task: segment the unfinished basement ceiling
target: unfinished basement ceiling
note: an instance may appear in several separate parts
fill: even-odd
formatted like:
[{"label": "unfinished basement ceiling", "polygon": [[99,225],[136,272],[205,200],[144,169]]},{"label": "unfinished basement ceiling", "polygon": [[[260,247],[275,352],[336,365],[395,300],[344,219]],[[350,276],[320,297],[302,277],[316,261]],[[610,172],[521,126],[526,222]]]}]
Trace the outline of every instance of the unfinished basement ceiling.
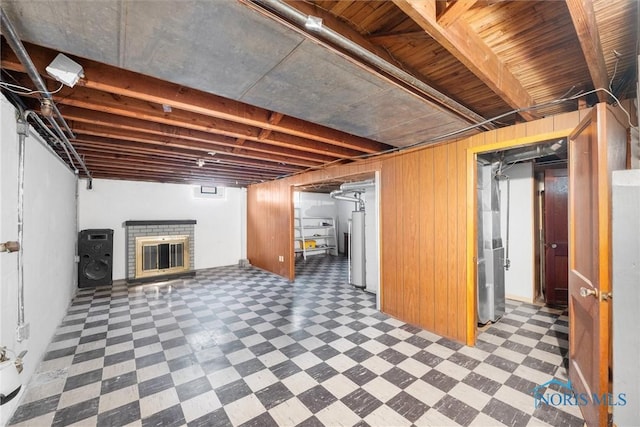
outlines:
[{"label": "unfinished basement ceiling", "polygon": [[[54,99],[76,135],[74,144],[96,177],[233,185],[246,185],[397,147],[427,142],[475,122],[369,63],[281,16],[270,1],[230,0],[173,1],[111,0],[84,2],[73,0],[3,0],[2,5],[41,73],[58,51],[68,54],[85,67],[86,78],[75,88],[63,88]],[[622,98],[633,96],[637,30],[637,2],[604,0],[575,2],[495,1],[421,2],[434,7],[435,23],[417,13],[414,0],[383,1],[286,1],[277,3],[323,19],[323,25],[428,85],[481,118],[505,115],[490,125],[501,126],[576,109],[576,101],[516,114],[504,114],[514,109],[547,103],[566,94],[589,90],[596,86],[594,76],[612,83],[612,89]],[[584,24],[599,36],[604,63],[599,70],[589,63],[583,25],[571,20],[584,6],[594,19]],[[5,43],[2,47],[2,81],[33,87]],[[455,35],[464,34],[478,43],[478,56],[492,59],[484,71],[475,66],[473,52],[465,52]],[[27,107],[37,108],[38,100],[22,96]],[[591,104],[598,99],[594,94],[586,99]],[[48,88],[57,88],[57,82],[48,81]],[[490,73],[496,65],[500,79]],[[162,111],[163,103],[172,111]]]}]

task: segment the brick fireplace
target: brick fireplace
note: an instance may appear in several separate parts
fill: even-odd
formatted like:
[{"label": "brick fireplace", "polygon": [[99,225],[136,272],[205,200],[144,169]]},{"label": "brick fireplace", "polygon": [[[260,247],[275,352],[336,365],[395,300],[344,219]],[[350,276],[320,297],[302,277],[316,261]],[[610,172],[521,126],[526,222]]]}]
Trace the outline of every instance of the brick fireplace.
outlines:
[{"label": "brick fireplace", "polygon": [[144,281],[155,280],[183,274],[193,274],[194,266],[194,251],[195,229],[196,220],[131,220],[124,223],[126,230],[126,241],[127,281]]}]

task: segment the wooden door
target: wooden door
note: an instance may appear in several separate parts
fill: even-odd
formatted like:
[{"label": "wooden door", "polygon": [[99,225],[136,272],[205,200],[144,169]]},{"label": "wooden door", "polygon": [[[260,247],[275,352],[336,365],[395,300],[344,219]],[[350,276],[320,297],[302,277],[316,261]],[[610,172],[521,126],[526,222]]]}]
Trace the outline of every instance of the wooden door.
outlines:
[{"label": "wooden door", "polygon": [[569,359],[569,376],[575,393],[588,399],[589,403],[580,407],[587,426],[606,426],[608,422],[608,406],[596,400],[609,392],[610,340],[610,303],[609,295],[611,283],[610,229],[611,171],[624,168],[624,153],[626,132],[605,104],[598,104],[572,134],[569,140]]},{"label": "wooden door", "polygon": [[545,303],[555,305],[567,305],[568,301],[568,182],[567,169],[546,169],[544,179],[544,234],[545,242],[544,269]]}]

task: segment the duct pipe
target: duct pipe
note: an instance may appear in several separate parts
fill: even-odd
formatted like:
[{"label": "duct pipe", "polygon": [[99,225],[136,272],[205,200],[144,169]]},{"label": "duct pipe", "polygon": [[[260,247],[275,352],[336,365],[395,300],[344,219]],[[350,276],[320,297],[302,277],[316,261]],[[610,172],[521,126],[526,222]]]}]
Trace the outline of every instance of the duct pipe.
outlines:
[{"label": "duct pipe", "polygon": [[366,180],[358,182],[350,182],[341,184],[340,189],[341,190],[360,190],[357,192],[364,192],[367,188],[374,187],[375,183],[373,179],[369,179],[371,180]]},{"label": "duct pipe", "polygon": [[330,197],[333,199],[347,201],[356,203],[357,205],[356,210],[364,210],[364,201],[358,196],[362,191],[357,191],[353,190],[349,192],[354,192],[354,196],[350,196],[344,195],[345,191],[341,190],[335,190],[330,193]]},{"label": "duct pipe", "polygon": [[360,203],[361,199],[355,196],[346,196],[342,190],[335,190],[330,193],[330,197],[333,199],[347,201],[358,203]]},{"label": "duct pipe", "polygon": [[[359,205],[355,208],[359,210],[364,210],[364,200],[358,195],[362,193],[366,192],[366,189],[375,186],[375,183],[373,179],[357,182],[343,183],[338,190],[335,190],[330,193],[330,197],[334,199],[339,200],[354,202]],[[348,192],[349,193],[359,194],[352,196],[347,196]]]},{"label": "duct pipe", "polygon": [[[26,69],[29,76],[44,98],[51,100],[51,104],[55,114],[61,121],[71,137],[75,138],[73,133],[60,113],[53,99],[26,50],[4,10],[0,8],[1,20],[4,34],[10,46]],[[58,134],[60,140],[67,146],[82,168],[89,179],[87,187],[91,189],[92,177],[84,162],[79,155],[62,130],[57,122],[53,117],[47,118]]]},{"label": "duct pipe", "polygon": [[502,163],[501,163],[498,171],[494,178],[498,181],[502,180],[506,181],[507,188],[506,201],[506,229],[505,252],[505,261],[504,266],[505,270],[509,270],[510,266],[509,252],[510,224],[510,178],[501,171],[502,167]]},{"label": "duct pipe", "polygon": [[[347,38],[323,25],[320,18],[304,14],[280,0],[248,0],[274,11],[282,17],[295,24],[317,34],[329,42],[345,50],[417,90],[439,105],[456,114],[473,124],[484,122],[485,118],[443,94],[412,75],[404,71],[376,55]],[[495,128],[490,125],[481,126],[487,130]]]}]

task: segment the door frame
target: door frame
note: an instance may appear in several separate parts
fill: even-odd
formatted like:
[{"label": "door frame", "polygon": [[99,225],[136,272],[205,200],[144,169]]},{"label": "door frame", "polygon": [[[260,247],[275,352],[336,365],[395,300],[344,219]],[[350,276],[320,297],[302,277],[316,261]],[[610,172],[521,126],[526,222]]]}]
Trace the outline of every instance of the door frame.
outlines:
[{"label": "door frame", "polygon": [[467,330],[466,345],[475,346],[477,335],[477,261],[477,234],[478,230],[477,211],[477,156],[481,154],[544,143],[556,139],[567,139],[574,130],[573,128],[524,137],[473,147],[467,148],[467,194],[466,233],[467,239],[466,246],[467,278],[467,305]]}]

